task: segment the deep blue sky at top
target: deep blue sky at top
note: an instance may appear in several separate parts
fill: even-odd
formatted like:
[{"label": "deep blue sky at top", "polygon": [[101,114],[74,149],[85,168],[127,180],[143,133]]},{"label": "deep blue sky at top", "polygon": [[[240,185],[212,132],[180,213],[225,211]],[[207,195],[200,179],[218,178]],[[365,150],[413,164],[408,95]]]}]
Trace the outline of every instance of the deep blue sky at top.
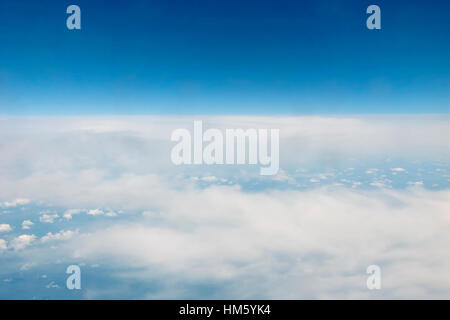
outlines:
[{"label": "deep blue sky at top", "polygon": [[[102,1],[98,0],[29,0],[0,0],[0,114],[45,115],[52,114],[347,114],[388,113],[450,113],[450,1],[408,0],[311,0],[305,1],[267,0],[176,0],[145,1],[131,0]],[[66,29],[66,7],[71,4],[80,5],[82,15],[82,30],[73,31]],[[382,30],[366,29],[366,7],[374,3],[381,7]]]}]

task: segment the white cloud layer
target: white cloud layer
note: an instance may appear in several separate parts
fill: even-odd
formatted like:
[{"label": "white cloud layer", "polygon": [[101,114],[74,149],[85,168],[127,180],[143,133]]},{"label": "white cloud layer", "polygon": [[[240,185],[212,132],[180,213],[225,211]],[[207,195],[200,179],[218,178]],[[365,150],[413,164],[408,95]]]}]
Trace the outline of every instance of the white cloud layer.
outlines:
[{"label": "white cloud layer", "polygon": [[269,298],[366,298],[371,296],[365,285],[365,268],[372,264],[379,264],[383,271],[383,294],[388,297],[401,298],[425,298],[432,295],[444,297],[450,295],[450,257],[447,250],[450,240],[450,191],[432,192],[421,190],[357,193],[346,190],[316,190],[308,192],[273,192],[262,194],[242,194],[237,188],[217,187],[201,191],[173,193],[164,207],[164,223],[156,225],[150,219],[132,223],[122,223],[81,237],[76,241],[75,256],[86,259],[102,256],[117,261],[126,261],[129,268],[149,268],[146,277],[153,272],[182,281],[230,281],[236,278],[245,285],[241,288],[235,285],[240,297],[247,295]]},{"label": "white cloud layer", "polygon": [[[317,188],[305,191],[272,189],[248,192],[238,185],[214,185],[228,182],[236,176],[246,179],[266,179],[249,174],[246,168],[192,168],[192,178],[188,178],[191,168],[173,166],[170,160],[170,133],[173,129],[192,126],[193,119],[181,118],[130,118],[0,119],[0,169],[0,199],[5,207],[16,199],[29,199],[64,207],[61,220],[57,213],[44,212],[39,221],[49,223],[72,223],[80,213],[91,222],[121,212],[144,212],[139,218],[127,219],[121,214],[106,225],[91,224],[87,230],[48,232],[30,248],[36,261],[47,261],[46,245],[58,239],[67,258],[103,265],[116,265],[128,271],[120,276],[145,281],[152,279],[167,279],[160,294],[149,292],[146,298],[190,297],[176,285],[216,284],[219,297],[242,298],[368,298],[376,297],[407,298],[450,297],[450,291],[450,190],[430,191],[414,180],[406,190],[389,189],[390,179],[378,175],[382,170],[369,163],[362,173],[378,189],[362,191],[337,185],[318,187],[332,176],[320,173],[309,179]],[[285,168],[301,169],[312,164],[327,168],[346,165],[348,160],[355,158],[367,159],[399,157],[438,161],[448,164],[450,157],[450,122],[448,117],[387,119],[379,117],[286,117],[280,118],[221,117],[202,119],[211,128],[280,128],[281,171],[279,175],[264,182],[297,183]],[[383,290],[378,294],[366,289],[366,267],[376,263],[382,268]],[[35,242],[37,236],[24,234],[9,240],[9,247],[17,251],[25,249]],[[410,171],[392,164],[387,170],[402,176]],[[358,186],[361,181],[352,181],[351,186]],[[199,188],[196,183],[206,183],[205,187]]]}]

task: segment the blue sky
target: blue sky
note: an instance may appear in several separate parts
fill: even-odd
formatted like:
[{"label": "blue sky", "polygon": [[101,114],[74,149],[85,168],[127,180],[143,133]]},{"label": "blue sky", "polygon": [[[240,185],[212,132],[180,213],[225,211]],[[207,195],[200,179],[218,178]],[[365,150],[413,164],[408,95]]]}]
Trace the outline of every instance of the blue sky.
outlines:
[{"label": "blue sky", "polygon": [[[215,298],[313,299],[450,298],[450,218],[450,45],[449,2],[417,0],[365,1],[342,0],[292,1],[210,1],[98,1],[36,1],[0,0],[0,299],[138,299]],[[279,129],[279,169],[276,175],[260,176],[260,165],[174,165],[171,156],[175,143],[171,138],[174,131],[183,127],[190,132],[199,119],[208,129]],[[66,288],[67,266],[76,264],[82,269],[82,290],[73,292]],[[375,264],[382,268],[383,290],[368,290],[366,267]],[[81,7],[82,30],[66,29],[66,8],[74,3]],[[381,6],[381,30],[366,29],[366,8],[373,3]]]},{"label": "blue sky", "polygon": [[[247,1],[129,1],[19,1],[5,0],[0,3],[0,115],[170,114],[323,114],[420,113],[447,113],[450,109],[450,41],[450,25],[447,21],[450,5],[448,1]],[[66,28],[66,7],[71,4],[79,4],[82,14],[82,31],[71,31]],[[382,30],[368,30],[365,25],[367,7],[372,3],[381,7]]]}]

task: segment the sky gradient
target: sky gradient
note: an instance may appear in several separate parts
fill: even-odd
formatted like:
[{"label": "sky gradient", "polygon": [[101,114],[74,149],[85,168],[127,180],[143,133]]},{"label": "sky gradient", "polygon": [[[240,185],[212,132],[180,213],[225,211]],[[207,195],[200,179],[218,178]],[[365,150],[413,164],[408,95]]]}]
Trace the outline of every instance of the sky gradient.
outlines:
[{"label": "sky gradient", "polygon": [[[115,1],[18,1],[6,0],[0,2],[0,115],[180,114],[348,114],[399,113],[448,113],[450,109],[450,25],[448,21],[449,1],[328,1]],[[81,7],[82,30],[67,30],[66,25],[66,7],[75,3]],[[381,7],[381,30],[367,30],[366,25],[366,7],[375,3]]]},{"label": "sky gradient", "polygon": [[[217,0],[188,1],[0,0],[0,299],[448,299],[450,295],[450,103],[450,46],[449,1],[401,0],[319,0],[315,1]],[[260,175],[261,154],[258,164],[175,165],[171,156],[178,143],[170,138],[181,127],[192,134],[195,121],[202,121],[204,130],[215,129],[219,137],[230,129],[255,130],[261,143],[261,130],[279,130],[279,148],[270,146],[271,154],[280,159],[277,175]],[[366,29],[366,8],[374,3],[381,7],[381,30]],[[66,29],[66,7],[75,4],[81,7],[81,30]],[[81,267],[81,290],[68,290],[66,267],[74,265]],[[382,271],[382,289],[369,291],[367,267],[377,265]],[[230,155],[227,141],[214,152]],[[194,154],[199,139],[194,130]],[[204,135],[203,152],[210,145]],[[248,138],[248,157],[253,149]]]}]

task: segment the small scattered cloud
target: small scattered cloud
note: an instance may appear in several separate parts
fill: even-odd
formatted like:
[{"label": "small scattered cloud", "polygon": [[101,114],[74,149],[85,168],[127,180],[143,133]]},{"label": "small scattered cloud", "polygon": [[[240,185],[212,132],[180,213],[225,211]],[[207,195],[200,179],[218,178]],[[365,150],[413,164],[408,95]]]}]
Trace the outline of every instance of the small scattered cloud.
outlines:
[{"label": "small scattered cloud", "polygon": [[3,232],[10,232],[12,229],[10,225],[8,224],[0,224],[0,233]]},{"label": "small scattered cloud", "polygon": [[53,234],[54,233],[49,232],[44,236],[41,239],[42,242],[45,242],[59,240],[67,240],[71,238],[76,234],[78,233],[78,230],[74,231],[69,230],[65,231],[66,230],[62,230],[57,233]]},{"label": "small scattered cloud", "polygon": [[96,216],[99,215],[103,215],[104,213],[104,211],[100,209],[92,209],[88,211],[87,214],[90,215]]},{"label": "small scattered cloud", "polygon": [[72,216],[78,214],[82,212],[82,210],[78,209],[70,209],[66,211],[65,211],[63,215],[63,219],[64,218],[68,220],[72,219]]},{"label": "small scattered cloud", "polygon": [[407,171],[403,168],[391,168],[391,171],[394,172],[405,172]]},{"label": "small scattered cloud", "polygon": [[30,263],[26,263],[20,267],[21,272],[22,271],[26,271],[30,269],[36,265],[36,263],[34,262],[28,262]]},{"label": "small scattered cloud", "polygon": [[56,213],[54,214],[45,213],[39,218],[40,222],[47,223],[54,223],[54,220],[59,217]]},{"label": "small scattered cloud", "polygon": [[408,185],[417,186],[423,186],[423,181],[411,181],[407,182]]},{"label": "small scattered cloud", "polygon": [[373,181],[375,182],[371,182],[370,185],[375,187],[382,188],[386,187],[386,186],[383,182],[377,181]]},{"label": "small scattered cloud", "polygon": [[273,179],[275,181],[291,183],[291,184],[295,183],[295,179],[289,175],[286,171],[280,168],[277,174],[278,175],[273,176],[272,180]]},{"label": "small scattered cloud", "polygon": [[31,244],[33,243],[36,238],[37,237],[33,234],[31,235],[25,234],[23,234],[13,239],[10,244],[10,247],[17,251],[25,248]]},{"label": "small scattered cloud", "polygon": [[3,251],[7,250],[7,243],[4,239],[0,239],[0,252]]},{"label": "small scattered cloud", "polygon": [[32,221],[28,220],[24,220],[22,223],[22,228],[23,230],[27,230],[31,228],[31,227],[34,223]]},{"label": "small scattered cloud", "polygon": [[206,182],[216,182],[218,180],[217,177],[213,176],[206,176],[199,179]]},{"label": "small scattered cloud", "polygon": [[22,198],[19,198],[12,201],[0,203],[2,204],[0,205],[7,208],[20,206],[25,205],[30,203],[30,200]]},{"label": "small scattered cloud", "polygon": [[47,290],[48,289],[55,288],[59,288],[59,285],[57,284],[53,281],[50,282],[50,283],[46,285]]}]

